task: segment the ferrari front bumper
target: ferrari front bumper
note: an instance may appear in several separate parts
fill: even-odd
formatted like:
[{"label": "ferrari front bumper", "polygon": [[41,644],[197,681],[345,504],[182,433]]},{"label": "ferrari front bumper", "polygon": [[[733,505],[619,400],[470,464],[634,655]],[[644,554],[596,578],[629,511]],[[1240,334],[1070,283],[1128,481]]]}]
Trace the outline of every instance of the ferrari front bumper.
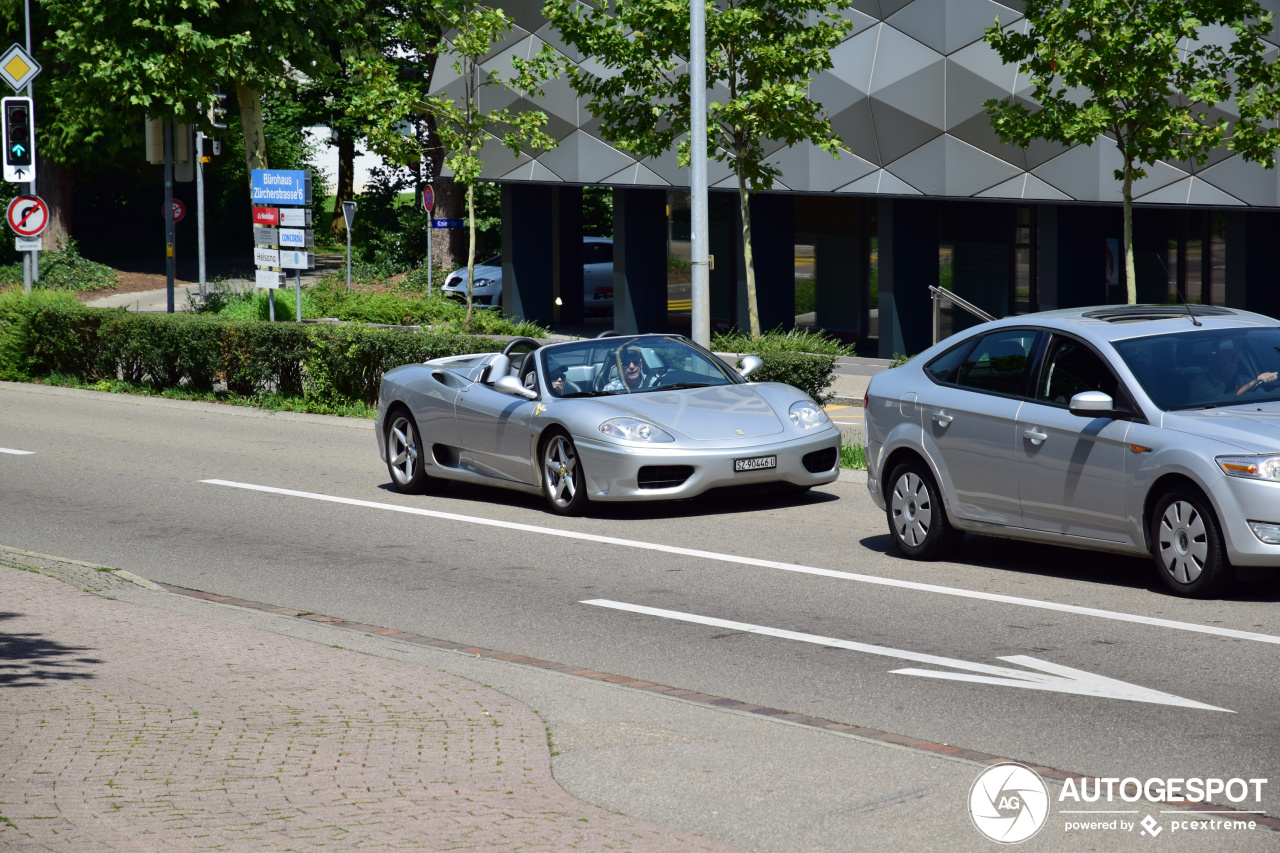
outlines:
[{"label": "ferrari front bumper", "polygon": [[[674,447],[670,445],[626,446],[574,435],[574,440],[586,477],[589,498],[593,501],[683,500],[720,487],[778,484],[806,487],[834,482],[839,476],[838,460],[841,437],[837,428],[829,427],[799,438],[748,445],[708,448]],[[755,459],[776,455],[776,468],[735,471],[735,460]],[[812,463],[831,458],[831,468],[812,472],[805,465],[806,456]],[[679,479],[678,485],[663,487],[654,483]],[[828,450],[832,452],[819,456],[812,456]]]}]

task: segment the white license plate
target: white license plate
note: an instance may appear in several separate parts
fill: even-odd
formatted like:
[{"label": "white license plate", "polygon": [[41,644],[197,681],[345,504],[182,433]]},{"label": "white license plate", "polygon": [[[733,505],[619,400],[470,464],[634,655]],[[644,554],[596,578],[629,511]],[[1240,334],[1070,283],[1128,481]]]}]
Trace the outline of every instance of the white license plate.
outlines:
[{"label": "white license plate", "polygon": [[768,469],[773,469],[777,467],[777,459],[776,455],[734,459],[734,472],[744,472]]}]

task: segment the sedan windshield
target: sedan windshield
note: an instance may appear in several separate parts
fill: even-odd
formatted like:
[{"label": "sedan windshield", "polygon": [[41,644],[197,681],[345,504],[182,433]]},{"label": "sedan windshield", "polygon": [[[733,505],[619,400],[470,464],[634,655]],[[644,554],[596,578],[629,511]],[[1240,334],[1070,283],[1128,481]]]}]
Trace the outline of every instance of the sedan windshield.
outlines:
[{"label": "sedan windshield", "polygon": [[1113,342],[1115,348],[1157,406],[1167,411],[1280,401],[1280,328],[1256,328],[1252,329],[1203,329]]},{"label": "sedan windshield", "polygon": [[659,336],[597,338],[539,350],[552,397],[605,396],[739,383],[744,381],[716,357],[678,338]]}]

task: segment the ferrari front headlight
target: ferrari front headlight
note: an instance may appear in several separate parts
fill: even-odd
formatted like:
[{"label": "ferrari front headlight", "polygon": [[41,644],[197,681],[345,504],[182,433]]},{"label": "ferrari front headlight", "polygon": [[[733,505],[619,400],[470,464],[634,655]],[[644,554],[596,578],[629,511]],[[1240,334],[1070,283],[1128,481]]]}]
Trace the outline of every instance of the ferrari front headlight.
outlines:
[{"label": "ferrari front headlight", "polygon": [[1215,460],[1223,472],[1229,476],[1272,481],[1280,481],[1280,455],[1249,455],[1245,456],[1218,456]]},{"label": "ferrari front headlight", "polygon": [[665,443],[674,441],[673,436],[661,429],[647,422],[634,418],[620,417],[610,419],[601,423],[598,428],[601,433],[612,438],[628,441],[647,443]]},{"label": "ferrari front headlight", "polygon": [[789,416],[793,424],[803,429],[812,429],[828,423],[829,419],[824,411],[810,400],[801,400],[790,405]]}]

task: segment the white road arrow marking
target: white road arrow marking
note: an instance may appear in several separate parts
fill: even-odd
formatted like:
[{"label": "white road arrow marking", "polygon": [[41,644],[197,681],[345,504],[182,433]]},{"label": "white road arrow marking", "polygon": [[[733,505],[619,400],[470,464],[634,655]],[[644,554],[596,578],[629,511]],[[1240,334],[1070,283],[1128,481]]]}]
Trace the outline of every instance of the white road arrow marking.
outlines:
[{"label": "white road arrow marking", "polygon": [[581,603],[738,631],[758,634],[945,667],[966,672],[951,672],[912,668],[893,670],[893,673],[1099,697],[1233,713],[1229,710],[1103,676],[1021,655],[1001,657],[1003,661],[1031,668],[1037,672],[972,662],[915,652],[669,610],[594,598]]},{"label": "white road arrow marking", "polygon": [[33,455],[34,451],[28,451],[5,448],[0,448],[0,453],[16,455]]}]

